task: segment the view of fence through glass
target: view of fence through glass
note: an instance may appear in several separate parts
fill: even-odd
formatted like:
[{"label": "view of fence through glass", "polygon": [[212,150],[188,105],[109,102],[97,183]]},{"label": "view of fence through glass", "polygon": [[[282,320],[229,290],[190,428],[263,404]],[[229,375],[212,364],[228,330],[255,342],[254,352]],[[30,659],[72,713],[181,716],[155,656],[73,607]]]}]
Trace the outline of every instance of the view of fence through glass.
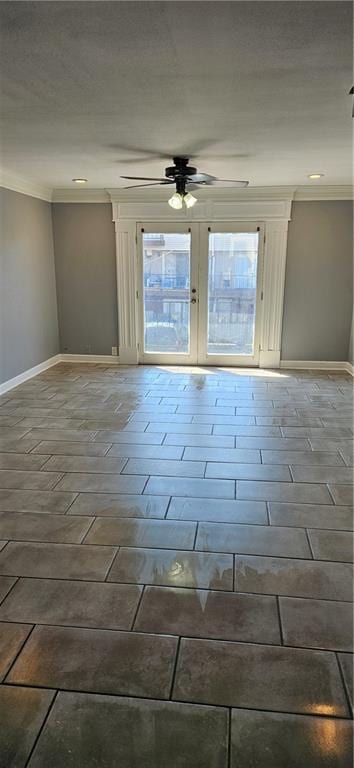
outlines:
[{"label": "view of fence through glass", "polygon": [[209,233],[208,306],[208,354],[227,355],[252,355],[254,351],[255,320],[257,281],[258,232],[232,233]]},{"label": "view of fence through glass", "polygon": [[143,233],[143,270],[144,292],[144,352],[149,352],[170,354],[183,353],[188,354],[190,346],[190,276],[191,254],[191,235],[186,233]]}]

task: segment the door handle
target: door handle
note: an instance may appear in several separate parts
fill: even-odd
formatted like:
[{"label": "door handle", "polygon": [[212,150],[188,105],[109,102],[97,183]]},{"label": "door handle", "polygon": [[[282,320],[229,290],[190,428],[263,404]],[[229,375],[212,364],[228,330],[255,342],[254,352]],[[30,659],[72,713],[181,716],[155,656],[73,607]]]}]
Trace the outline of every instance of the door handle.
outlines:
[{"label": "door handle", "polygon": [[197,299],[193,297],[191,300],[191,303],[195,304],[197,301]]}]

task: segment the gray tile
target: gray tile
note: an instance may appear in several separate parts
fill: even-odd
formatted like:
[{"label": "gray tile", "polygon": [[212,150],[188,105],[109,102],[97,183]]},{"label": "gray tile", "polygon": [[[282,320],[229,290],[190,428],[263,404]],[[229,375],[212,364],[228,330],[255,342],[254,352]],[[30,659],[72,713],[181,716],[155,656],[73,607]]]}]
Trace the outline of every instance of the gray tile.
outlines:
[{"label": "gray tile", "polygon": [[0,429],[1,440],[14,440],[22,438],[26,435],[26,438],[34,436],[29,434],[30,431],[28,427],[24,427],[20,426],[1,426]]},{"label": "gray tile", "polygon": [[115,443],[147,445],[159,445],[163,443],[164,433],[159,434],[155,434],[147,432],[140,433],[120,432],[108,430],[100,430],[96,435],[93,442],[108,442],[113,444]]},{"label": "gray tile", "polygon": [[113,517],[152,518],[163,518],[167,509],[169,500],[169,496],[152,496],[144,495],[110,494],[80,493],[77,497],[74,503],[70,508],[67,514],[80,515],[89,515]]},{"label": "gray tile", "polygon": [[312,449],[317,452],[323,451],[328,452],[335,452],[345,450],[350,450],[352,445],[352,438],[312,438],[311,437],[309,441]]},{"label": "gray tile", "polygon": [[227,590],[233,590],[233,559],[231,555],[174,550],[127,548],[121,547],[110,571],[108,577],[109,581],[184,587],[193,587]]},{"label": "gray tile", "polygon": [[338,658],[344,681],[345,686],[352,710],[353,710],[353,658],[354,660],[353,654],[345,653],[338,653]]},{"label": "gray tile", "polygon": [[231,725],[231,759],[230,768],[306,768],[348,768],[352,763],[352,725],[350,721],[335,718],[298,715],[250,710],[233,709]]},{"label": "gray tile", "polygon": [[353,607],[351,603],[345,602],[281,597],[279,601],[282,626],[285,645],[341,651],[353,651]]},{"label": "gray tile", "polygon": [[183,446],[165,445],[134,445],[114,443],[108,453],[108,457],[114,456],[119,457],[147,459],[159,459],[178,460],[182,458]]},{"label": "gray tile", "polygon": [[300,414],[296,417],[278,415],[272,416],[256,416],[256,421],[257,425],[266,426],[274,425],[281,426],[293,426],[295,427],[300,426],[319,427],[323,426],[320,418],[313,416],[301,416]]},{"label": "gray tile", "polygon": [[[218,435],[233,435],[237,437],[241,436],[246,437],[281,437],[280,428],[276,426],[271,427],[271,426],[266,427],[260,426],[236,426],[225,424],[223,425],[216,425],[213,429],[213,434]],[[238,444],[237,447],[241,447]]]},{"label": "gray tile", "polygon": [[262,450],[262,460],[263,464],[280,464],[305,465],[306,467],[318,465],[325,466],[343,466],[343,461],[338,453],[332,453],[317,451],[294,451],[278,450],[274,451],[270,450]]},{"label": "gray tile", "polygon": [[256,463],[260,464],[260,452],[255,450],[246,450],[231,448],[213,448],[191,447],[186,447],[183,456],[183,461],[188,461],[195,460],[213,462],[229,462]]},{"label": "gray tile", "polygon": [[166,633],[183,636],[275,644],[280,644],[280,634],[276,598],[256,595],[240,595],[229,592],[159,587],[152,586],[146,588],[140,605],[134,629],[140,631]]},{"label": "gray tile", "polygon": [[348,717],[348,708],[335,656],[330,652],[290,648],[266,645],[190,639],[182,639],[177,666],[173,695],[173,699],[209,704],[301,713],[323,714],[323,703],[330,715]]},{"label": "gray tile", "polygon": [[308,534],[314,558],[318,560],[325,560],[345,562],[354,562],[354,552],[353,548],[354,542],[353,534],[348,531],[322,530],[309,530]]},{"label": "gray tile", "polygon": [[204,498],[194,498],[172,497],[168,511],[167,518],[171,519],[237,523],[261,524],[268,525],[266,502],[257,502]]},{"label": "gray tile", "polygon": [[164,422],[168,418],[169,424],[192,424],[192,415],[175,413],[166,415],[166,413],[161,413],[158,407],[153,409],[153,413],[148,416],[143,413],[133,413],[130,419],[129,424],[133,424],[144,421],[146,426],[149,423],[160,422],[158,423]]},{"label": "gray tile", "polygon": [[31,454],[23,453],[8,453],[0,453],[0,470],[39,470],[46,462],[49,458],[49,456],[35,456]]},{"label": "gray tile", "polygon": [[200,478],[204,477],[205,466],[205,462],[199,461],[174,461],[154,459],[138,459],[130,458],[123,470],[123,474],[138,475],[150,475],[174,477],[195,477]]},{"label": "gray tile", "polygon": [[95,692],[130,695],[165,699],[169,697],[177,645],[177,638],[118,631],[40,626],[35,627],[30,638],[7,678],[10,683]]},{"label": "gray tile", "polygon": [[55,471],[71,473],[120,473],[126,463],[126,459],[122,458],[94,457],[95,456],[52,456],[43,469],[43,471]]},{"label": "gray tile", "polygon": [[197,447],[199,446],[205,448],[234,448],[234,438],[229,436],[201,435],[169,433],[165,436],[164,445],[191,446]]},{"label": "gray tile", "polygon": [[170,548],[193,549],[193,545],[195,536],[196,524],[192,522],[177,522],[169,520],[139,519],[124,519],[102,518],[95,521],[85,540],[85,544],[112,544],[120,546]]},{"label": "gray tile", "polygon": [[23,541],[41,541],[65,543],[80,543],[92,522],[94,518],[86,517],[75,517],[69,518],[63,515],[59,515],[38,513],[26,513],[0,512],[0,535],[3,539]]},{"label": "gray tile", "polygon": [[342,507],[330,505],[319,505],[287,503],[270,502],[269,507],[270,521],[272,525],[307,527],[325,529],[337,529],[352,530],[353,526],[353,511],[351,507]]},{"label": "gray tile", "polygon": [[208,462],[207,465],[205,476],[209,478],[221,478],[258,480],[275,481],[291,481],[291,476],[288,467],[279,465],[277,466],[257,464],[225,463]]},{"label": "gray tile", "polygon": [[188,497],[228,498],[235,499],[235,483],[231,480],[219,480],[205,479],[150,477],[144,491],[149,494],[181,496]]},{"label": "gray tile", "polygon": [[17,438],[7,438],[3,436],[1,431],[0,436],[0,451],[4,452],[27,453],[33,449],[38,443],[38,439],[27,439],[27,437]]},{"label": "gray tile", "polygon": [[349,484],[353,482],[353,472],[352,468],[346,467],[335,467],[293,466],[291,469],[293,477],[295,482],[312,483],[328,483]]},{"label": "gray tile", "polygon": [[41,578],[54,578],[91,580],[103,581],[113,560],[116,550],[113,546],[87,546],[67,544],[9,542],[5,550],[0,553],[0,573],[5,575],[22,576]]},{"label": "gray tile", "polygon": [[[36,439],[37,442],[44,441],[61,441],[88,442],[92,441],[96,434],[95,430],[74,429],[62,428],[42,428],[36,427],[27,432],[26,438],[31,439]],[[105,442],[111,442],[109,440]]]},{"label": "gray tile", "polygon": [[10,667],[31,631],[32,626],[28,624],[16,623],[6,623],[0,622],[0,680],[2,680],[6,675]]},{"label": "gray tile", "polygon": [[283,427],[282,432],[285,437],[297,437],[320,438],[339,438],[346,437],[350,438],[353,434],[351,429],[348,427],[331,427],[315,428],[307,427]]},{"label": "gray tile", "polygon": [[337,485],[330,483],[329,488],[330,492],[334,500],[334,503],[340,505],[353,505],[354,500],[353,485]]},{"label": "gray tile", "polygon": [[236,447],[240,449],[260,449],[264,450],[307,451],[310,449],[310,444],[307,439],[297,438],[271,437],[243,437],[241,436],[236,438]]},{"label": "gray tile", "polygon": [[135,615],[142,588],[132,584],[114,584],[46,579],[21,578],[17,583],[0,607],[0,621],[18,621],[35,624],[48,624],[98,628],[103,629],[130,629]]},{"label": "gray tile", "polygon": [[238,555],[235,562],[235,591],[302,597],[348,601],[352,601],[353,595],[352,584],[353,572],[352,565],[345,563],[335,563],[292,559]]},{"label": "gray tile", "polygon": [[63,768],[63,758],[65,754],[65,768],[116,768],[120,765],[125,768],[135,768],[139,765],[146,768],[227,768],[228,714],[226,709],[150,700],[60,692],[50,714],[30,762],[30,768]]},{"label": "gray tile", "polygon": [[61,473],[51,472],[46,473],[38,471],[0,470],[0,489],[7,489],[42,490],[49,490],[55,486],[63,475]]},{"label": "gray tile", "polygon": [[60,514],[65,513],[72,503],[77,494],[71,493],[52,491],[35,491],[13,490],[0,490],[0,511],[37,512],[50,512]]},{"label": "gray tile", "polygon": [[145,476],[128,476],[104,474],[98,474],[80,473],[70,473],[66,474],[56,487],[57,490],[84,492],[126,493],[133,494],[142,492],[148,478]]},{"label": "gray tile", "polygon": [[236,488],[236,497],[239,499],[249,499],[270,501],[293,502],[315,504],[332,504],[332,499],[325,485],[303,483],[269,482],[238,480]]},{"label": "gray tile", "polygon": [[10,590],[12,586],[16,583],[16,578],[4,576],[0,576],[0,603],[1,603]]},{"label": "gray tile", "polygon": [[103,443],[75,442],[55,440],[45,440],[40,442],[32,452],[32,454],[45,454],[71,456],[104,456],[110,448],[111,443]]},{"label": "gray tile", "polygon": [[179,433],[197,435],[211,435],[212,431],[212,424],[203,424],[167,422],[150,422],[146,431],[148,433]]},{"label": "gray tile", "polygon": [[234,415],[196,415],[192,417],[192,422],[196,424],[230,425],[235,426],[254,426],[256,423],[254,416]]},{"label": "gray tile", "polygon": [[32,416],[24,417],[18,425],[28,428],[59,429],[79,429],[84,423],[82,419],[71,418],[54,414],[51,416],[38,417]]},{"label": "gray tile", "polygon": [[295,528],[254,525],[205,522],[201,522],[198,526],[197,540],[195,546],[196,550],[267,555],[276,555],[284,557],[292,557],[311,558],[311,553],[304,530]]},{"label": "gray tile", "polygon": [[54,696],[54,691],[0,685],[0,694],[1,727],[0,732],[0,757],[2,768],[22,768],[27,764],[27,760],[44,721]]}]

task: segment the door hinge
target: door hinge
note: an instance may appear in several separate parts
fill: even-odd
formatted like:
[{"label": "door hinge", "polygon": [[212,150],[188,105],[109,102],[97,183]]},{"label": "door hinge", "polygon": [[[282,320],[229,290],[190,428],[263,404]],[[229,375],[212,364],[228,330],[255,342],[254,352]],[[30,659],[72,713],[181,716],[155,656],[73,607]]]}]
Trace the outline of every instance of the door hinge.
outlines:
[{"label": "door hinge", "polygon": [[139,294],[137,290],[136,292],[136,299],[140,298],[139,297]]},{"label": "door hinge", "polygon": [[261,291],[261,296],[260,297],[262,302],[263,300],[263,291]]},{"label": "door hinge", "polygon": [[264,233],[263,242],[265,246],[266,240],[266,236]]},{"label": "door hinge", "polygon": [[138,242],[138,238],[136,233],[135,235],[135,242],[137,245]]}]

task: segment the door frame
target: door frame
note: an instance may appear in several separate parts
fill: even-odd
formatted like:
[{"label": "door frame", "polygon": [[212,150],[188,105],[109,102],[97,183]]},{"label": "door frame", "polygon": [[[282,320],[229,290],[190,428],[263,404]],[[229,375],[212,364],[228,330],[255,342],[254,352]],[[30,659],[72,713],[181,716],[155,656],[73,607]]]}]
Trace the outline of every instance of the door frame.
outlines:
[{"label": "door frame", "polygon": [[291,215],[291,209],[294,192],[293,188],[250,188],[246,190],[201,190],[197,206],[192,209],[172,212],[167,203],[166,190],[157,190],[108,190],[112,205],[112,215],[115,231],[118,333],[118,355],[115,362],[122,365],[136,365],[138,361],[137,274],[137,222],[231,222],[259,221],[263,223],[265,228],[263,279],[263,293],[259,367],[264,368],[279,368],[282,328],[288,225]]},{"label": "door frame", "polygon": [[[259,365],[260,337],[262,314],[261,302],[263,294],[262,286],[263,272],[264,226],[262,222],[247,221],[243,222],[163,222],[138,222],[136,234],[137,248],[137,292],[138,306],[137,310],[138,362],[144,364],[230,366],[254,367]],[[257,284],[255,318],[254,355],[212,355],[207,352],[208,296],[209,235],[211,231],[218,232],[259,232],[257,267]],[[146,352],[144,348],[145,325],[144,310],[143,240],[144,233],[191,233],[190,260],[190,290],[195,289],[196,303],[190,301],[190,354],[178,353],[162,353]]]}]

